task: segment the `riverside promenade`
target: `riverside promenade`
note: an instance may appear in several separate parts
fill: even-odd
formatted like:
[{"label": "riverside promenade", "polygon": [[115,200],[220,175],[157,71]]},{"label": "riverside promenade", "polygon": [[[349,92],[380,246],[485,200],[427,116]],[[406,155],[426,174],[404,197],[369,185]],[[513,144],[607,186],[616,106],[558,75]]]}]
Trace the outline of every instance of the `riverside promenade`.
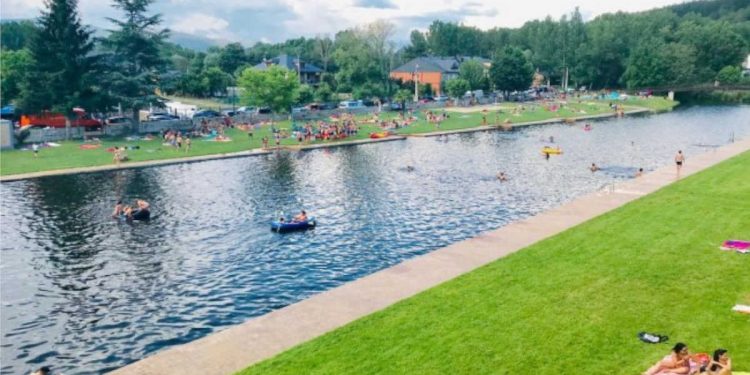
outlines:
[{"label": "riverside promenade", "polygon": [[[212,374],[230,374],[353,321],[531,245],[658,190],[676,181],[675,167],[670,159],[667,165],[639,178],[611,185],[604,189],[578,198],[557,208],[412,259],[246,322],[187,344],[169,349],[117,370],[112,374],[176,374],[189,373]],[[750,150],[750,137],[705,153],[690,156],[682,170],[682,178],[711,167],[722,161]]]}]

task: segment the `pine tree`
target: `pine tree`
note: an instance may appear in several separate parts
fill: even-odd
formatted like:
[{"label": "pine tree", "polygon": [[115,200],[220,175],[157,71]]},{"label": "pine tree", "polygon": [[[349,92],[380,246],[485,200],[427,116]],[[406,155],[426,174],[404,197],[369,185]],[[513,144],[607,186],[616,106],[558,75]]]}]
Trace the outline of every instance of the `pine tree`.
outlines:
[{"label": "pine tree", "polygon": [[22,111],[29,113],[48,110],[65,113],[70,119],[73,115],[73,108],[79,106],[90,110],[101,109],[104,104],[95,80],[98,64],[98,57],[92,54],[94,44],[91,38],[92,31],[87,27],[82,25],[77,13],[77,0],[46,0],[45,7],[37,21],[40,30],[32,37],[29,49],[33,62],[29,68],[27,79],[23,84],[19,106]]},{"label": "pine tree", "polygon": [[104,43],[111,51],[110,64],[112,71],[109,76],[108,83],[109,89],[115,101],[123,107],[132,110],[135,121],[138,122],[138,113],[140,109],[153,105],[158,105],[158,98],[156,94],[160,74],[166,65],[166,60],[160,55],[160,47],[162,43],[168,36],[169,31],[165,29],[157,30],[158,26],[162,22],[160,14],[146,16],[147,9],[155,0],[114,0],[114,7],[124,12],[122,19],[108,19],[119,28],[111,31]]}]

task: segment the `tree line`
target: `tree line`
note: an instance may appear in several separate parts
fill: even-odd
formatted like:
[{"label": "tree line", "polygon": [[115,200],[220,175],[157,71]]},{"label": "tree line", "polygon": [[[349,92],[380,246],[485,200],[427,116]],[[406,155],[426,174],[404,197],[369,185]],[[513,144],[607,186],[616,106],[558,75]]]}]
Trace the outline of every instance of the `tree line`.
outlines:
[{"label": "tree line", "polygon": [[[528,22],[516,29],[500,28],[485,30],[452,22],[435,20],[426,31],[412,30],[407,46],[397,47],[394,24],[380,21],[328,35],[290,39],[280,43],[258,43],[246,49],[240,42],[213,47],[202,53],[167,42],[168,30],[160,28],[161,16],[148,14],[148,7],[154,0],[115,0],[111,3],[123,16],[110,20],[114,29],[102,37],[93,37],[91,29],[83,24],[77,14],[76,0],[50,0],[37,21],[6,22],[2,24],[2,103],[13,101],[26,111],[55,108],[70,108],[75,105],[91,108],[110,108],[115,103],[134,110],[154,101],[157,87],[162,93],[202,97],[225,95],[227,86],[239,85],[251,88],[265,84],[294,91],[287,100],[294,102],[329,101],[338,93],[346,93],[357,99],[394,97],[399,90],[411,90],[411,85],[389,79],[389,72],[410,59],[422,56],[483,57],[494,61],[489,73],[470,60],[461,65],[459,81],[448,83],[446,89],[451,95],[479,88],[504,90],[528,85],[534,72],[541,74],[552,84],[561,84],[567,70],[570,87],[607,88],[642,88],[718,81],[730,83],[742,81],[740,63],[748,55],[750,35],[750,4],[742,0],[697,1],[643,12],[605,14],[585,23],[578,9],[556,20],[549,17]],[[318,66],[323,70],[320,84],[313,87],[283,83],[295,72],[269,73],[268,79],[255,77],[248,68],[283,53]],[[243,101],[253,105],[270,99],[251,92]]]}]

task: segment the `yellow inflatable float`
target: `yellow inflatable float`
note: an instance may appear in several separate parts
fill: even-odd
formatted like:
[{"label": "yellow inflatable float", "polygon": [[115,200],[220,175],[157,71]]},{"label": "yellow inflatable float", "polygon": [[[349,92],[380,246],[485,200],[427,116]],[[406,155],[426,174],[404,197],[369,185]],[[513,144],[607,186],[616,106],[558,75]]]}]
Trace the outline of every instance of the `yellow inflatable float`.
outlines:
[{"label": "yellow inflatable float", "polygon": [[558,155],[563,153],[563,152],[560,148],[544,147],[542,150],[542,154],[553,154]]}]

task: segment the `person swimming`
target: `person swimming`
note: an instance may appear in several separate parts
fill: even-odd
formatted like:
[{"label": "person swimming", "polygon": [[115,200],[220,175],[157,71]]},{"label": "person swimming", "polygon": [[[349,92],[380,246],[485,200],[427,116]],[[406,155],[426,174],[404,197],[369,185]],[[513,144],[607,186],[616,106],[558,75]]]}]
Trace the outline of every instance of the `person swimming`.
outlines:
[{"label": "person swimming", "polygon": [[497,179],[501,182],[505,182],[507,181],[507,177],[504,172],[498,172],[497,176],[496,174]]},{"label": "person swimming", "polygon": [[643,173],[643,168],[639,168],[637,172],[635,174],[636,179],[638,177],[642,177]]},{"label": "person swimming", "polygon": [[589,168],[591,172],[595,172],[601,169],[594,163],[593,162],[590,168]]},{"label": "person swimming", "polygon": [[113,210],[112,217],[118,217],[123,214],[123,210],[124,208],[121,200],[118,200],[115,205]]},{"label": "person swimming", "polygon": [[147,201],[139,199],[135,199],[135,207],[129,207],[124,210],[124,212],[129,220],[150,220],[150,205]]}]

